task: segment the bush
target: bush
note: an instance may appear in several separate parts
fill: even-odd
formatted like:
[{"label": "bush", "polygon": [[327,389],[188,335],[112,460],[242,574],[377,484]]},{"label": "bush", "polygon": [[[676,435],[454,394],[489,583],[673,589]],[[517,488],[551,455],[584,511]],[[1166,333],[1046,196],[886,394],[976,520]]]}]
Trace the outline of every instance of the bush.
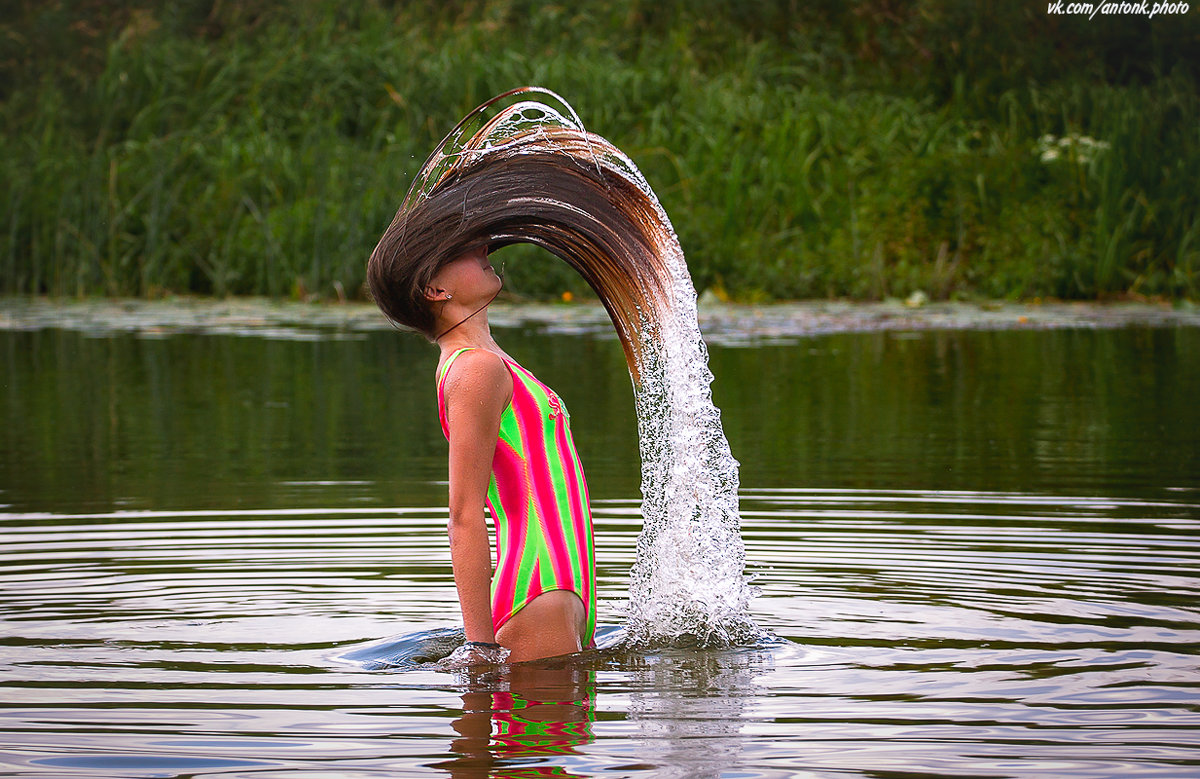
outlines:
[{"label": "bush", "polygon": [[[1193,183],[1200,179],[1197,31],[1193,18],[1097,19],[1093,23],[952,0],[736,3],[732,0],[551,4],[517,0],[461,0],[428,6],[380,1],[59,2],[24,5],[0,30],[0,118],[4,127],[0,292],[153,295],[168,293],[307,295],[359,294],[365,260],[427,152],[462,115],[491,95],[523,83],[538,83],[568,97],[590,128],[610,138],[640,164],[674,221],[698,284],[741,299],[904,296],[919,289],[932,296],[1197,296],[1200,242]],[[512,290],[533,297],[585,292],[571,272],[519,247],[507,255]]]}]

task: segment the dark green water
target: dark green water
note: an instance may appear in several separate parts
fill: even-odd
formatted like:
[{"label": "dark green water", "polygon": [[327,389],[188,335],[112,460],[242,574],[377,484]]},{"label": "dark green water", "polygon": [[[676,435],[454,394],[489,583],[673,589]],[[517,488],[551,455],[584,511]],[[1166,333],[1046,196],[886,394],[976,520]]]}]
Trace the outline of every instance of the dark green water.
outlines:
[{"label": "dark green water", "polygon": [[[1200,488],[1200,329],[1157,329],[839,334],[756,348],[711,348],[714,395],[746,486],[1009,491],[1158,497],[1164,489]],[[51,330],[2,335],[4,412],[3,467],[4,500],[16,510],[94,511],[121,507],[206,508],[320,505],[329,499],[436,506],[443,499],[444,451],[431,385],[437,351],[418,339],[381,332],[308,340],[196,335],[91,337],[77,332]],[[610,340],[539,335],[526,331],[504,331],[503,343],[579,407],[578,434],[594,496],[636,498],[640,479],[631,391],[619,348]],[[344,493],[297,489],[297,482],[365,481]]]},{"label": "dark green water", "polygon": [[[337,658],[371,640],[454,627],[458,621],[445,544],[445,444],[438,427],[432,381],[436,351],[418,339],[376,330],[266,329],[239,335],[144,331],[102,335],[51,328],[0,333],[0,705],[0,768],[5,776],[1154,776],[1200,774],[1200,328],[842,334],[743,348],[711,347],[714,393],[740,472],[748,568],[762,588],[754,616],[781,639],[776,645],[728,651],[596,651],[534,677],[465,677],[424,668],[402,673],[366,672]],[[500,342],[568,401],[595,503],[601,624],[616,627],[634,549],[640,476],[632,393],[616,341],[531,328],[498,330]]]}]

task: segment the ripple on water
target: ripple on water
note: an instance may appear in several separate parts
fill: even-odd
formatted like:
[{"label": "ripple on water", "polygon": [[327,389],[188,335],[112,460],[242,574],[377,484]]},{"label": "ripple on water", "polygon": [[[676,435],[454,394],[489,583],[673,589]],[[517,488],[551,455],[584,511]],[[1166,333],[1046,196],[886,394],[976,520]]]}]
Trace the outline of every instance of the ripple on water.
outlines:
[{"label": "ripple on water", "polygon": [[[574,680],[560,703],[582,719],[565,758],[522,752],[534,764],[567,766],[579,775],[877,775],[890,772],[932,776],[1182,776],[1193,770],[1200,738],[1200,591],[1197,506],[1192,493],[1168,492],[1154,501],[993,493],[747,490],[741,501],[749,573],[757,574],[756,620],[782,637],[778,643],[735,650],[628,650],[613,638],[639,525],[635,501],[596,501],[602,646],[558,668]],[[401,673],[373,673],[334,657],[402,641],[457,640],[457,601],[448,572],[444,508],[0,514],[1,671],[8,694],[0,750],[13,776],[303,775],[318,768],[344,775],[430,771],[430,764],[463,759],[452,737],[476,705],[490,717],[516,716],[528,702],[504,674],[472,678],[415,666]]]}]

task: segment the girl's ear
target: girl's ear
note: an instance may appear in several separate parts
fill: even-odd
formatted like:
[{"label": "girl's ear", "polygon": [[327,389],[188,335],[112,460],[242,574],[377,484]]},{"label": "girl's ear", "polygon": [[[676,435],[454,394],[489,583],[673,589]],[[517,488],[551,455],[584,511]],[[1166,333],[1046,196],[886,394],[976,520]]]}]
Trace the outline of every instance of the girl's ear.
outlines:
[{"label": "girl's ear", "polygon": [[436,302],[450,300],[452,296],[443,289],[435,287],[431,284],[426,286],[423,291],[423,295],[425,299],[431,302]]}]

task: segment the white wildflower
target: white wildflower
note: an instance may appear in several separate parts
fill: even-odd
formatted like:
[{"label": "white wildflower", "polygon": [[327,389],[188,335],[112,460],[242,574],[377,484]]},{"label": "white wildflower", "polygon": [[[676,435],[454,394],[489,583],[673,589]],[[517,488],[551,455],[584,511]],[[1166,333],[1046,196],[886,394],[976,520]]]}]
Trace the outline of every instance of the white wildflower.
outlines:
[{"label": "white wildflower", "polygon": [[1043,163],[1049,164],[1061,159],[1071,160],[1080,165],[1089,163],[1101,153],[1110,148],[1110,144],[1106,141],[1098,140],[1089,136],[1071,134],[1060,138],[1052,134],[1045,134],[1039,138],[1035,148],[1035,153]]}]

